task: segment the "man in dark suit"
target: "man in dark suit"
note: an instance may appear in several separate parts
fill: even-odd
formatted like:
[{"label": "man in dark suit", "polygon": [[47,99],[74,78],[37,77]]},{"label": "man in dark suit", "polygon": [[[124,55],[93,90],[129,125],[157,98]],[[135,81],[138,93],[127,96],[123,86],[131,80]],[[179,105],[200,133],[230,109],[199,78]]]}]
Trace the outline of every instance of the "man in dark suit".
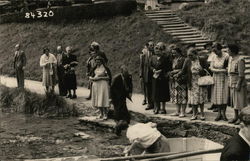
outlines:
[{"label": "man in dark suit", "polygon": [[24,70],[26,63],[26,57],[24,51],[20,50],[20,44],[17,44],[15,47],[16,49],[14,57],[14,68],[16,73],[17,83],[18,87],[20,88],[24,88]]},{"label": "man in dark suit", "polygon": [[148,104],[146,110],[149,110],[154,108],[154,105],[152,99],[152,81],[153,73],[150,67],[151,58],[153,54],[154,49],[154,45],[153,41],[149,41],[146,45],[146,47],[142,50],[142,54],[140,56],[140,77],[143,84],[143,88],[145,97],[146,99],[144,100],[143,104],[146,104],[146,100],[147,98]]},{"label": "man in dark suit", "polygon": [[241,112],[239,117],[242,122],[241,128],[239,133],[232,137],[224,147],[224,150],[223,148],[220,160],[223,161],[246,161],[250,160],[250,107],[245,107]]},{"label": "man in dark suit", "polygon": [[129,123],[130,123],[130,115],[127,108],[126,102],[126,98],[130,99],[131,101],[133,85],[132,82],[132,77],[129,73],[127,68],[124,64],[122,67],[121,65],[121,73],[115,76],[112,82],[111,87],[111,97],[112,103],[114,107],[114,119],[116,122],[116,126],[115,131],[117,135],[120,135],[121,131],[126,128],[127,128]]},{"label": "man in dark suit", "polygon": [[64,78],[65,70],[63,65],[62,64],[63,62],[62,61],[66,55],[65,55],[64,51],[63,51],[61,46],[58,46],[57,49],[56,57],[57,61],[57,72],[58,82],[59,94],[62,96],[66,96],[67,92],[67,90],[65,86]]}]

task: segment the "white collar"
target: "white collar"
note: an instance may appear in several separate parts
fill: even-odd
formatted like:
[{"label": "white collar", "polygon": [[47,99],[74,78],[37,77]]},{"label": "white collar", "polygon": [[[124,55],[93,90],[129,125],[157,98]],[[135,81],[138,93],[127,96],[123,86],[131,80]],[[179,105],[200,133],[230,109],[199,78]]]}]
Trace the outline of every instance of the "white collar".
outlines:
[{"label": "white collar", "polygon": [[242,132],[242,130],[241,129],[239,133],[240,137],[249,145],[250,148],[250,141],[246,138]]}]

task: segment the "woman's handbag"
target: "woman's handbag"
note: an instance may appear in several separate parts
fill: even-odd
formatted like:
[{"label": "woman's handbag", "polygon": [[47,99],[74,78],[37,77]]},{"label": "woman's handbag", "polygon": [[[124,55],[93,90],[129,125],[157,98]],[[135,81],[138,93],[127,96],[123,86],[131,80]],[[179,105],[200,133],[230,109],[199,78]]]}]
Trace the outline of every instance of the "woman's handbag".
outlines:
[{"label": "woman's handbag", "polygon": [[214,80],[210,73],[205,69],[203,70],[208,74],[205,76],[203,76],[198,79],[198,85],[201,86],[206,86],[213,85],[214,84]]}]

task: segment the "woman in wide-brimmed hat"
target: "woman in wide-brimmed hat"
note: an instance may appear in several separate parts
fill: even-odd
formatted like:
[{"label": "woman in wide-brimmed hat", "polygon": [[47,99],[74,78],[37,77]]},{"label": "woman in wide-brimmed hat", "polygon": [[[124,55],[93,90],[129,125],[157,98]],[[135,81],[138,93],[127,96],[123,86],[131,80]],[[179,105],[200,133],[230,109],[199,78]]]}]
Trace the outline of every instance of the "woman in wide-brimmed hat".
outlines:
[{"label": "woman in wide-brimmed hat", "polygon": [[108,106],[109,108],[110,106],[110,92],[109,92],[111,80],[111,73],[108,67],[105,65],[104,60],[101,56],[97,56],[95,59],[96,63],[96,67],[93,70],[94,75],[88,78],[93,82],[92,87],[92,97],[91,95],[92,102],[92,106],[97,108],[100,110],[100,114],[98,118],[103,119],[107,119]]}]

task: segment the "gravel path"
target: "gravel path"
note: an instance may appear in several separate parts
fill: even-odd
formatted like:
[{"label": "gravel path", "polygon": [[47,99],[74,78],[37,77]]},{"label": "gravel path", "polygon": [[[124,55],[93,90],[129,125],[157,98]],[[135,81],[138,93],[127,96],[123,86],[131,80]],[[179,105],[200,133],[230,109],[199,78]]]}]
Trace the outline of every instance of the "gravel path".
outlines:
[{"label": "gravel path", "polygon": [[[152,117],[159,117],[172,120],[179,120],[190,121],[190,115],[186,115],[189,116],[184,118],[175,117],[168,115],[175,111],[175,105],[171,103],[167,103],[166,108],[167,106],[167,115],[160,114],[158,115],[154,115],[152,111],[153,110],[147,111],[145,111],[146,106],[141,105],[143,99],[143,95],[134,93],[132,97],[133,102],[127,101],[128,106],[129,110],[134,112],[138,112],[147,116]],[[77,104],[78,105],[82,105],[84,104],[88,106],[91,106],[91,101],[87,101],[85,98],[88,96],[89,92],[90,91],[86,88],[82,87],[78,87],[77,92],[78,98],[74,100],[69,100],[69,101]],[[41,83],[41,82],[29,80],[25,80],[25,88],[31,90],[29,91],[35,92],[40,94],[44,94],[44,89]],[[227,124],[229,123],[222,121],[218,122],[212,121],[216,118],[216,113],[210,112],[212,111],[205,110],[206,119],[205,123],[212,124],[221,125],[234,126],[232,125]],[[17,85],[15,78],[8,77],[4,76],[0,76],[0,80],[3,85],[10,87],[16,87]],[[228,118],[232,118],[233,116],[233,109],[229,107],[228,106],[227,113]],[[210,105],[211,104],[207,104],[206,103],[205,108],[206,110]],[[56,93],[58,93],[58,89],[56,86]],[[201,122],[200,120],[196,120],[197,122]],[[189,111],[189,109],[186,110]]]}]

